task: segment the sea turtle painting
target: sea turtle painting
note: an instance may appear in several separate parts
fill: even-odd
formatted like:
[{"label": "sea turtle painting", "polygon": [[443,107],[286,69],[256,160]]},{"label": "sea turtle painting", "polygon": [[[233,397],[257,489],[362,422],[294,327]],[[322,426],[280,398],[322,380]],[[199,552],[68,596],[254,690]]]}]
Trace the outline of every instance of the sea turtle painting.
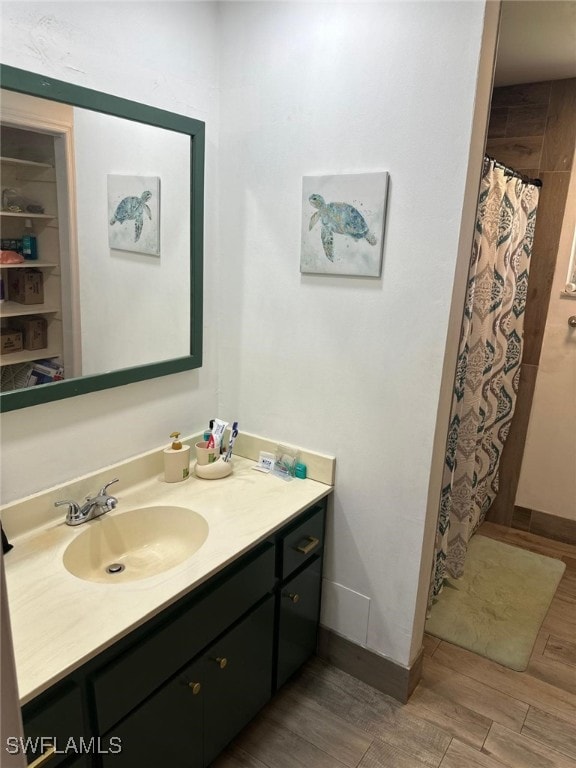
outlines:
[{"label": "sea turtle painting", "polygon": [[134,242],[138,242],[142,232],[145,212],[149,220],[153,218],[147,202],[152,196],[152,192],[145,190],[140,197],[132,196],[124,197],[117,206],[114,215],[110,220],[110,225],[114,225],[117,222],[122,223],[126,221],[134,220],[135,224]]},{"label": "sea turtle painting", "polygon": [[365,219],[357,209],[348,203],[338,202],[326,203],[322,196],[316,193],[310,195],[308,199],[312,206],[318,210],[312,215],[309,225],[309,232],[321,220],[321,239],[326,257],[332,262],[334,261],[334,234],[340,234],[356,240],[364,239],[371,245],[376,245],[377,239],[374,234],[370,231]]}]

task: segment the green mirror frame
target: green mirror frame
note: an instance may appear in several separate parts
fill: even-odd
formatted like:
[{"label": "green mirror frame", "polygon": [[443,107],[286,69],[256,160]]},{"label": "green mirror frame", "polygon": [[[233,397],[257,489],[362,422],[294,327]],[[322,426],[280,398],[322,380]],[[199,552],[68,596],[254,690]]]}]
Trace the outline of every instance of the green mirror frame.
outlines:
[{"label": "green mirror frame", "polygon": [[8,392],[0,394],[0,413],[98,391],[201,367],[202,362],[203,292],[203,225],[204,189],[205,123],[194,119],[9,66],[0,64],[0,87],[6,89],[79,107],[174,131],[190,136],[191,180],[190,219],[190,355],[101,374],[85,376]]}]

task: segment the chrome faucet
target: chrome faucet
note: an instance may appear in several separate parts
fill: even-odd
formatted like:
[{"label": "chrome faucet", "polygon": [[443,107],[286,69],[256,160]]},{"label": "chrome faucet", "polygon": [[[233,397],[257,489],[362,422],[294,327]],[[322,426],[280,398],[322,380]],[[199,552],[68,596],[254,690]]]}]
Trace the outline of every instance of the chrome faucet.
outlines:
[{"label": "chrome faucet", "polygon": [[108,494],[106,490],[120,479],[117,478],[104,485],[95,497],[87,497],[85,503],[81,506],[73,500],[64,500],[55,502],[54,506],[68,505],[68,509],[65,521],[69,526],[75,526],[96,518],[115,508],[118,502],[117,498]]}]

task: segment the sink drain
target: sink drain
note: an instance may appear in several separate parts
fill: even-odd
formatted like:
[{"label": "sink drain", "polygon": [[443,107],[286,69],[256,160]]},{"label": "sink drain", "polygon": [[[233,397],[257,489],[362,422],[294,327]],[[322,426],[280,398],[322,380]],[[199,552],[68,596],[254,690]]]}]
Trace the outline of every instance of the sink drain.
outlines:
[{"label": "sink drain", "polygon": [[105,571],[109,574],[115,574],[120,573],[125,570],[125,565],[120,563],[112,563],[105,568]]}]

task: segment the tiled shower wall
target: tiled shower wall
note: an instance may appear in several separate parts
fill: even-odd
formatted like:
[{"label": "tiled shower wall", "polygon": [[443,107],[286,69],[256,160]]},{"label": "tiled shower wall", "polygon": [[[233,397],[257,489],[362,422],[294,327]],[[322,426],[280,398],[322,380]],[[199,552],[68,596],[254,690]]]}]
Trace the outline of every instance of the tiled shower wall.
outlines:
[{"label": "tiled shower wall", "polygon": [[541,179],[542,183],[529,281],[524,333],[524,349],[519,391],[515,414],[500,464],[500,491],[487,517],[490,521],[527,530],[552,538],[576,542],[576,527],[573,522],[540,512],[514,506],[545,326],[576,141],[576,78],[495,88],[493,95],[486,153],[500,162],[528,176]]}]

